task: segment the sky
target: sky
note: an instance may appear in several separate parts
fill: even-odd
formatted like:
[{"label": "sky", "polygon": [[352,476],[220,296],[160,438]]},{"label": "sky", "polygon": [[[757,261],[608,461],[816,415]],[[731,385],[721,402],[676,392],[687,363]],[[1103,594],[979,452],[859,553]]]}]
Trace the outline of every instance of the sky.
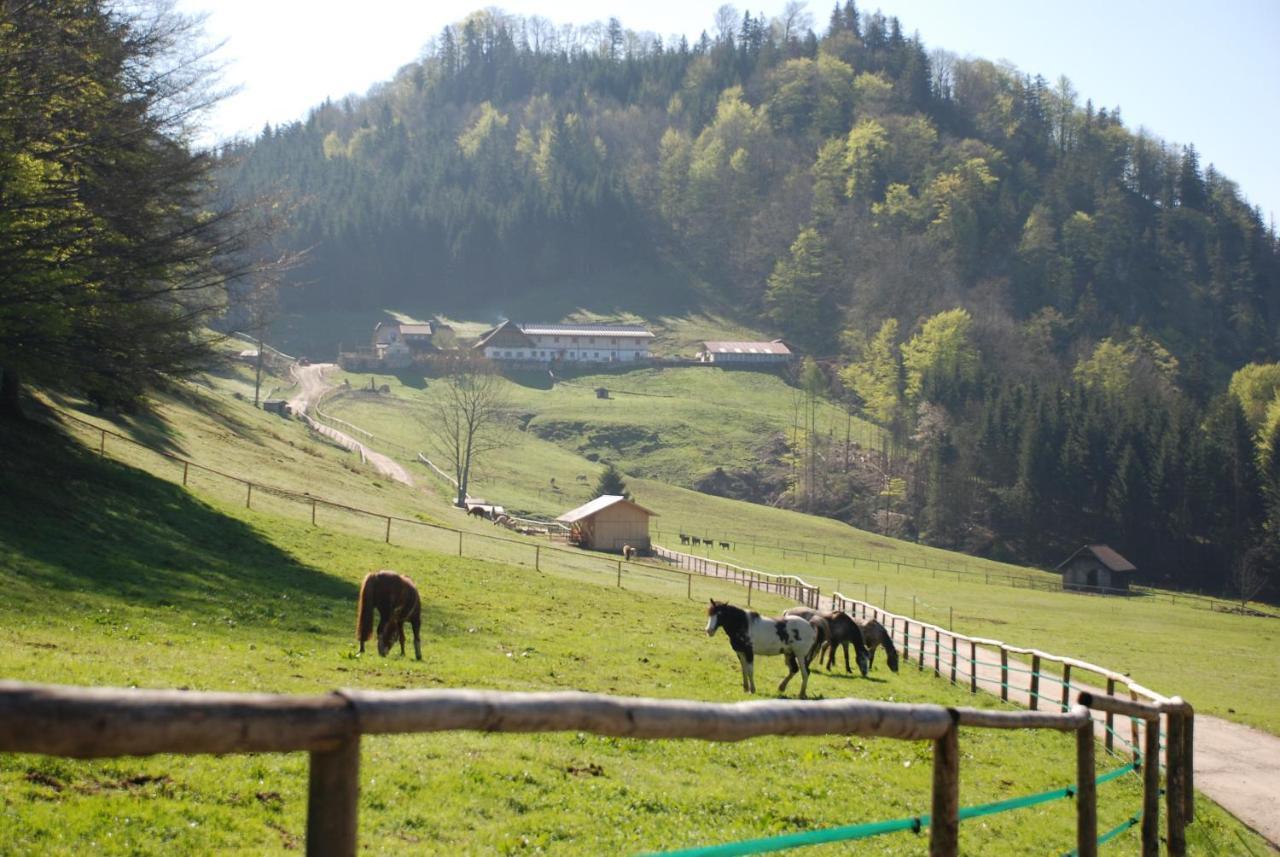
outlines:
[{"label": "sky", "polygon": [[[856,5],[864,13],[877,9],[898,17],[907,33],[918,32],[928,49],[942,48],[958,55],[1005,61],[1052,82],[1066,74],[1083,100],[1091,97],[1096,107],[1119,107],[1128,128],[1143,127],[1170,143],[1195,145],[1202,161],[1234,180],[1267,220],[1280,220],[1280,170],[1277,166],[1280,136],[1280,0],[1158,0],[1080,0],[1050,3],[1015,0],[863,0]],[[483,4],[477,0],[343,0],[177,0],[181,12],[206,14],[205,30],[211,41],[224,43],[215,56],[225,64],[224,82],[240,88],[207,118],[207,142],[257,134],[266,123],[278,124],[304,118],[310,108],[326,100],[364,92],[419,56],[426,41]],[[614,0],[508,0],[499,7],[522,16],[540,15],[557,23],[585,24],[615,15],[627,29],[696,38],[702,30],[714,30],[714,15],[724,0]],[[811,0],[808,6],[817,33],[825,28],[832,0]],[[771,0],[771,4],[731,4],[773,17],[781,11],[785,0]]]}]

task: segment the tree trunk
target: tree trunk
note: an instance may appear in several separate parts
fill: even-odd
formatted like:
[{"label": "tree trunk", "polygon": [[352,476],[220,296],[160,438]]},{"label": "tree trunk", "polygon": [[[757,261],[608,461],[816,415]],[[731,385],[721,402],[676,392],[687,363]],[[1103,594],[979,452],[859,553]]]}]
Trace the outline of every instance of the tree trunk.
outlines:
[{"label": "tree trunk", "polygon": [[4,367],[0,367],[0,418],[7,419],[21,419],[23,416],[20,403],[20,394],[21,386],[19,376],[14,370]]}]

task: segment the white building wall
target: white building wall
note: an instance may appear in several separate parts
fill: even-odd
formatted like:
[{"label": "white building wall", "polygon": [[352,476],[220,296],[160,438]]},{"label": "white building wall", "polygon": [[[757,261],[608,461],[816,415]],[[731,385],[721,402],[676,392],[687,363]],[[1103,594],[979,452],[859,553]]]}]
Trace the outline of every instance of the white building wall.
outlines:
[{"label": "white building wall", "polygon": [[631,362],[649,358],[648,339],[634,336],[604,336],[530,335],[534,347],[505,347],[485,346],[485,357],[497,360],[516,360],[550,362],[557,359],[573,362]]}]

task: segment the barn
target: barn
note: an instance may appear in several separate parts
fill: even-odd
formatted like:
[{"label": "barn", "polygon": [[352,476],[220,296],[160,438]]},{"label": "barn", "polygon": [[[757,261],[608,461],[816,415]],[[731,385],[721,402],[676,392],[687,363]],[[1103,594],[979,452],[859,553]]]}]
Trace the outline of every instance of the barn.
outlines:
[{"label": "barn", "polygon": [[1108,545],[1084,545],[1056,568],[1063,574],[1063,588],[1071,590],[1092,590],[1128,591],[1131,575],[1137,570],[1135,566]]},{"label": "barn", "polygon": [[640,550],[646,551],[650,550],[649,520],[655,513],[619,495],[603,495],[585,504],[560,516],[556,520],[571,526],[571,539],[583,548],[621,553],[624,544]]}]

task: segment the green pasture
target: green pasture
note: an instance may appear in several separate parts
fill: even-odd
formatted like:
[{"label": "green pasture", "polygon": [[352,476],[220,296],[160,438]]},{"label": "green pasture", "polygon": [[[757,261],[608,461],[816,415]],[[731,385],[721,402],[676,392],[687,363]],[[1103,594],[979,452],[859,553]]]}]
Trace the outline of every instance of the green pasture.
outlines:
[{"label": "green pasture", "polygon": [[[802,394],[771,372],[700,367],[654,368],[572,375],[553,384],[545,369],[514,374],[506,386],[512,429],[555,444],[581,458],[611,461],[628,473],[687,487],[719,466],[728,470],[749,467],[757,461],[759,449],[779,437],[789,437]],[[404,401],[420,420],[428,416],[434,397],[432,379],[406,372],[396,376],[375,375],[376,386],[389,385],[394,398]],[[879,429],[824,401],[817,417],[818,432],[850,438],[863,445],[879,444]],[[422,447],[426,431],[415,423],[397,432],[397,439]],[[368,387],[369,375],[347,375],[353,390]],[[349,402],[337,399],[325,409],[342,418]],[[609,399],[597,398],[596,388],[608,389]],[[550,474],[535,487],[548,489]]]},{"label": "green pasture", "polygon": [[[568,689],[714,701],[741,700],[736,662],[725,639],[704,636],[703,602],[733,590],[698,579],[691,592],[639,571],[624,578],[586,569],[552,573],[384,543],[228,498],[98,456],[97,447],[40,426],[4,431],[0,451],[0,674],[9,679],[76,684],[309,693],[337,688],[474,687],[513,690]],[[929,744],[841,737],[759,739],[735,744],[611,739],[575,733],[512,737],[464,733],[364,739],[361,765],[361,844],[368,853],[632,853],[919,814],[929,809]],[[304,834],[306,755],[131,758],[91,762],[7,754],[0,756],[0,840],[6,853],[129,854],[279,853],[300,848]],[[1075,771],[1071,737],[1048,733],[963,731],[962,805],[971,805],[1069,785]],[[384,566],[414,575],[425,597],[424,660],[354,656],[354,600],[361,575]],[[1067,800],[963,823],[962,850],[987,854],[1060,853],[1072,846],[1074,807]],[[998,706],[991,696],[972,696],[915,670],[891,675],[881,667],[868,679],[821,673],[810,679],[813,696]],[[201,451],[217,417],[246,422],[226,438],[217,463],[225,468],[256,459],[245,449],[267,431],[232,402],[219,409],[199,401],[166,404],[175,441]],[[1242,843],[1260,853],[1262,842],[1205,800],[1189,833],[1196,854],[1237,854]],[[1101,789],[1100,828],[1120,824],[1141,802],[1138,778],[1130,774]],[[290,460],[308,466],[294,475],[302,483],[323,459],[346,460],[324,447],[289,458],[291,430],[285,429],[271,477],[283,479]],[[859,844],[862,854],[922,853],[925,839],[901,832]],[[764,658],[757,667],[762,688],[781,677],[781,660]],[[1112,847],[1133,851],[1137,834],[1130,830]],[[846,853],[837,844],[810,853]],[[1104,757],[1100,772],[1122,764]]]},{"label": "green pasture", "polygon": [[[702,554],[762,571],[799,575],[824,589],[885,604],[887,609],[968,633],[1084,659],[1132,676],[1138,683],[1191,700],[1200,710],[1275,732],[1280,731],[1280,706],[1272,678],[1280,672],[1279,625],[1273,620],[1213,611],[1201,600],[1165,593],[1124,599],[1042,591],[1008,585],[1025,580],[1056,584],[1060,577],[1052,573],[973,558],[860,531],[832,520],[705,495],[661,481],[631,477],[628,484],[638,501],[660,514],[653,522],[656,542],[680,549],[680,533],[713,539],[717,547]],[[515,509],[553,516],[588,500],[600,468],[569,446],[512,427],[504,448],[482,464],[471,493]],[[335,399],[326,409],[402,447],[425,446],[430,380],[421,388],[392,381],[390,395],[351,395]],[[510,384],[523,401],[540,407],[531,424],[550,412],[555,420],[586,419],[591,409],[624,402],[596,400],[592,380],[582,386],[535,391]],[[760,410],[762,401],[790,394],[775,376],[691,368],[686,379],[714,378],[716,384],[744,387],[737,398]],[[614,387],[677,396],[679,374],[667,378],[671,370],[644,370],[610,377]],[[645,413],[680,403],[687,414],[694,406],[686,400],[636,396],[625,404],[631,417],[651,423],[659,418]],[[702,449],[695,444],[669,454],[696,457]],[[360,386],[362,376],[351,376],[352,387]]]}]

